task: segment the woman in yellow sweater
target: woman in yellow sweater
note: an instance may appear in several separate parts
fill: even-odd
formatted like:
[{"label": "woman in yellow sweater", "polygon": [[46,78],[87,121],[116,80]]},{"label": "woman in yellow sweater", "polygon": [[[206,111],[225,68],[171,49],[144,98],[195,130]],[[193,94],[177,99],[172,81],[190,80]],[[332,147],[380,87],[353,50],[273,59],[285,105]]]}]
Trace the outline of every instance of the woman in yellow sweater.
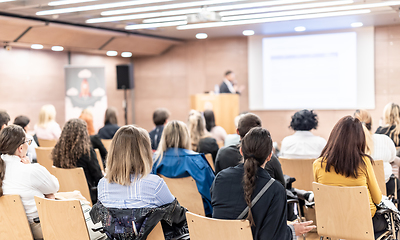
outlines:
[{"label": "woman in yellow sweater", "polygon": [[376,209],[375,204],[379,204],[382,199],[382,194],[377,182],[372,166],[373,162],[372,158],[365,153],[366,142],[361,122],[357,119],[350,116],[346,116],[339,120],[333,129],[328,140],[327,144],[323,150],[320,157],[313,163],[314,178],[315,182],[327,185],[338,186],[366,186],[368,190],[371,212],[374,228],[375,236],[379,236],[379,233],[385,230],[387,226],[385,219],[380,215],[375,215]]}]

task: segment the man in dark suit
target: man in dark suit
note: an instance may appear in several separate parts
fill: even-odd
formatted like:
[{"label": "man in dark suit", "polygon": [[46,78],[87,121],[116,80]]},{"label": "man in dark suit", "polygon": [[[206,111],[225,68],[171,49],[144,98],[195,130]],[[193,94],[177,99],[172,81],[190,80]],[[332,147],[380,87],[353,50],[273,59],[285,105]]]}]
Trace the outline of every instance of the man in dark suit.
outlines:
[{"label": "man in dark suit", "polygon": [[235,75],[232,71],[228,70],[225,74],[225,77],[223,81],[220,86],[220,93],[235,93],[240,94],[244,88],[244,86],[238,86],[235,80]]}]

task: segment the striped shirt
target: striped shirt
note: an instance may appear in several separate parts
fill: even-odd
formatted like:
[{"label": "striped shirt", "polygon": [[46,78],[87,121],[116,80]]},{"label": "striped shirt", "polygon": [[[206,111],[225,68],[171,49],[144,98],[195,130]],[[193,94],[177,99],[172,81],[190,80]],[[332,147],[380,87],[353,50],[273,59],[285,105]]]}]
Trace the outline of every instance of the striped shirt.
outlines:
[{"label": "striped shirt", "polygon": [[167,204],[172,202],[175,198],[171,193],[163,179],[154,174],[150,174],[141,179],[134,181],[134,176],[132,176],[132,185],[126,186],[115,183],[109,183],[107,179],[103,177],[98,184],[98,199],[106,208],[153,208]]}]

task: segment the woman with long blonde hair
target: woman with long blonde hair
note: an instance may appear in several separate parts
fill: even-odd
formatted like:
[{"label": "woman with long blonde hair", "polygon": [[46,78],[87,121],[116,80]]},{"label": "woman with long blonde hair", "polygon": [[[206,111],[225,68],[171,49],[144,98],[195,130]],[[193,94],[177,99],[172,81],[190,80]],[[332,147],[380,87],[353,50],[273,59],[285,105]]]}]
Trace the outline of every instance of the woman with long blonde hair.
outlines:
[{"label": "woman with long blonde hair", "polygon": [[383,112],[384,116],[383,119],[383,123],[384,125],[379,127],[376,131],[375,133],[378,134],[384,134],[390,137],[393,141],[396,147],[400,146],[400,107],[398,104],[392,103],[388,103],[384,108]]},{"label": "woman with long blonde hair", "polygon": [[207,161],[204,155],[190,150],[190,135],[187,126],[183,122],[174,120],[168,123],[165,127],[162,134],[158,149],[155,155],[155,161],[153,167],[152,173],[164,175],[165,177],[172,178],[181,178],[191,176],[196,182],[198,190],[202,197],[206,216],[211,216],[212,212],[210,192],[210,188],[215,176],[213,171]]},{"label": "woman with long blonde hair", "polygon": [[191,110],[189,114],[188,123],[188,127],[190,135],[191,141],[192,150],[197,152],[206,154],[211,153],[214,163],[219,149],[218,145],[216,141],[206,129],[206,125],[204,117],[201,112],[195,110]]},{"label": "woman with long blonde hair", "polygon": [[50,104],[49,104],[42,106],[42,107],[39,113],[39,121],[37,125],[35,125],[34,130],[38,139],[50,140],[57,139],[59,138],[61,133],[61,129],[58,123],[57,124],[55,120],[56,114],[56,110],[54,106]]},{"label": "woman with long blonde hair", "polygon": [[65,125],[58,141],[52,151],[52,155],[53,165],[59,168],[71,168],[82,167],[84,171],[88,185],[91,190],[91,197],[94,204],[97,200],[97,193],[96,188],[99,181],[103,176],[97,158],[96,154],[91,144],[85,121],[78,119],[70,119]]},{"label": "woman with long blonde hair", "polygon": [[[104,229],[110,239],[145,239],[155,225],[161,220],[167,220],[170,225],[179,224],[174,230],[181,228],[180,234],[187,232],[186,226],[185,209],[179,205],[169,190],[163,179],[156,175],[150,174],[153,162],[152,159],[152,152],[149,134],[145,129],[130,125],[120,127],[117,131],[112,140],[108,157],[105,177],[100,180],[98,185],[99,201],[93,208],[91,215],[94,222],[102,221]],[[163,225],[164,234],[167,235],[172,230],[164,228],[168,225]],[[171,238],[176,236],[169,235]]]}]

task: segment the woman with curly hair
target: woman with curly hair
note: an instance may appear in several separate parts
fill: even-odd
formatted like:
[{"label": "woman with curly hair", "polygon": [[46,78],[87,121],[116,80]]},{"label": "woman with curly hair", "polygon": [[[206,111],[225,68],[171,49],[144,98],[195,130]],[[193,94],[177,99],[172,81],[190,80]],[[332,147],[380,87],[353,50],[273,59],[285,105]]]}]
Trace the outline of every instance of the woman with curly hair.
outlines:
[{"label": "woman with curly hair", "polygon": [[318,125],[318,119],[317,114],[315,114],[313,110],[308,110],[304,109],[295,113],[292,118],[289,128],[292,128],[295,132],[293,135],[285,137],[282,141],[281,146],[281,151],[280,156],[286,158],[297,158],[301,159],[312,158],[318,158],[326,144],[326,140],[321,137],[313,135],[311,131],[312,129],[316,129]]},{"label": "woman with curly hair", "polygon": [[60,137],[52,152],[53,165],[60,168],[71,168],[82,167],[84,171],[91,194],[92,201],[93,203],[97,202],[97,190],[96,188],[99,181],[103,176],[94,150],[91,146],[90,139],[85,121],[78,119],[71,119],[65,124]]}]

